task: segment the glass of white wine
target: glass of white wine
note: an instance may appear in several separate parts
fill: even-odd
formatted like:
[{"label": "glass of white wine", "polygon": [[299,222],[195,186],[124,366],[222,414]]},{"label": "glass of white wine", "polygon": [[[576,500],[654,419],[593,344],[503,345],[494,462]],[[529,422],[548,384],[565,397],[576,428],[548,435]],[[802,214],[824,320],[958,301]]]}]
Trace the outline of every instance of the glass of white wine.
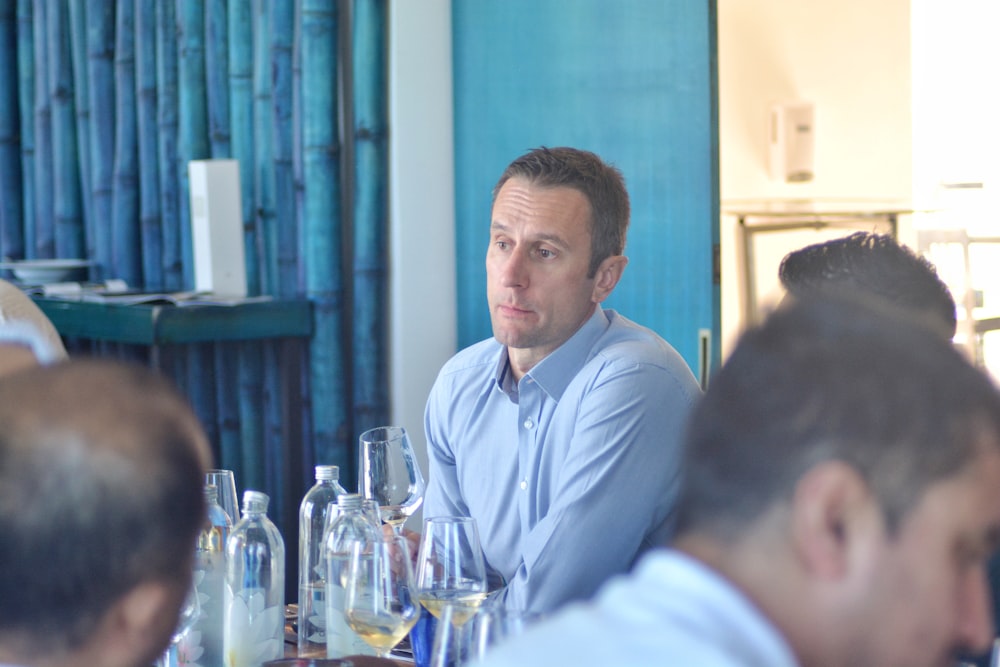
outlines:
[{"label": "glass of white wine", "polygon": [[424,607],[440,620],[445,606],[452,607],[451,620],[455,625],[461,625],[474,615],[487,594],[487,581],[484,561],[475,520],[468,517],[433,517],[425,520],[417,561],[417,594]]},{"label": "glass of white wine", "polygon": [[407,540],[397,535],[383,536],[368,545],[356,544],[352,553],[347,584],[345,611],[348,625],[383,658],[407,635],[420,616],[420,605],[415,596],[412,561]]},{"label": "glass of white wine", "polygon": [[421,505],[425,488],[425,482],[408,435],[404,428],[396,426],[382,426],[365,431],[359,438],[359,481],[360,493],[364,498],[375,500],[378,504],[382,521],[391,525],[398,535],[403,524]]}]

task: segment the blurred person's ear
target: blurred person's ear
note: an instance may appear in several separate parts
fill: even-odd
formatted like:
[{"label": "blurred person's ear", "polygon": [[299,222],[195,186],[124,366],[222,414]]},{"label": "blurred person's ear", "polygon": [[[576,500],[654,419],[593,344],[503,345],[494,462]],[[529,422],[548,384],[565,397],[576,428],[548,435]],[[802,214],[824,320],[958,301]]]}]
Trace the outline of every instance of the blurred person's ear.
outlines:
[{"label": "blurred person's ear", "polygon": [[840,461],[826,461],[815,465],[800,478],[796,485],[792,501],[792,526],[793,540],[797,556],[803,567],[813,578],[834,582],[845,579],[852,574],[851,569],[868,550],[873,536],[883,537],[885,528],[879,503],[860,473],[848,464]]},{"label": "blurred person's ear", "polygon": [[95,646],[95,651],[101,651],[101,664],[106,667],[153,664],[166,648],[178,621],[178,615],[185,591],[177,586],[161,580],[150,580],[139,583],[119,598],[105,614],[94,639],[101,643]]}]

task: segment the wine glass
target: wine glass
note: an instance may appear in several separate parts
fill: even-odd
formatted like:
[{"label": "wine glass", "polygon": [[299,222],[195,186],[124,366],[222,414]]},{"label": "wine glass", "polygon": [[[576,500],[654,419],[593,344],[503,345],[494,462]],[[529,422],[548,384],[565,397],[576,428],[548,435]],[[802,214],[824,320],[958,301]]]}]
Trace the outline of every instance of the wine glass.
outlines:
[{"label": "wine glass", "polygon": [[207,470],[205,480],[206,485],[212,484],[216,487],[218,495],[218,503],[229,516],[231,522],[235,525],[240,519],[238,499],[234,473],[230,470],[217,470]]},{"label": "wine glass", "polygon": [[441,620],[444,607],[453,607],[452,622],[457,625],[462,625],[473,616],[487,594],[487,581],[484,561],[475,520],[469,517],[433,517],[425,520],[417,561],[417,579],[416,586],[420,602],[437,618]]},{"label": "wine glass", "polygon": [[382,524],[381,511],[378,503],[375,499],[365,498],[362,501],[362,507],[364,513],[374,525],[378,526]]},{"label": "wine glass", "polygon": [[177,647],[188,631],[192,629],[200,617],[201,612],[198,593],[194,583],[192,583],[179,610],[178,620],[168,646],[157,660],[156,667],[174,667],[178,664],[177,655]]},{"label": "wine glass", "polygon": [[503,604],[493,601],[483,605],[469,618],[462,624],[456,625],[454,615],[464,613],[456,607],[447,606],[443,609],[441,620],[435,633],[428,667],[453,667],[481,661],[496,646],[522,633],[527,624],[534,619],[533,615],[506,609]]},{"label": "wine glass", "polygon": [[364,498],[373,499],[378,503],[382,520],[391,525],[395,533],[399,534],[403,524],[421,505],[425,488],[425,483],[408,436],[404,428],[393,426],[384,426],[368,430],[360,435],[359,478],[360,493]]},{"label": "wine glass", "polygon": [[345,608],[348,625],[383,658],[388,657],[390,652],[413,627],[420,615],[420,606],[414,595],[412,563],[407,539],[394,534],[374,540],[367,549],[363,543],[356,543],[353,548],[349,569]]}]

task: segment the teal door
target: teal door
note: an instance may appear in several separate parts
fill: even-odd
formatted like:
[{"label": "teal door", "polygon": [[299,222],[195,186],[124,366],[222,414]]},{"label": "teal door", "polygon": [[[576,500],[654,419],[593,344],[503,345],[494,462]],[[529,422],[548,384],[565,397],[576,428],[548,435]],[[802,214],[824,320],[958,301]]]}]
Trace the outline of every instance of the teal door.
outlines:
[{"label": "teal door", "polygon": [[632,218],[626,251],[630,261],[622,280],[605,305],[657,331],[677,348],[697,374],[704,359],[714,364],[719,356],[719,284],[713,262],[718,244],[718,139],[716,67],[716,0],[453,0],[456,185],[456,224],[459,345],[465,346],[491,335],[485,292],[484,254],[487,248],[491,187],[511,159],[533,147],[567,145],[592,150],[623,170],[632,200]]}]

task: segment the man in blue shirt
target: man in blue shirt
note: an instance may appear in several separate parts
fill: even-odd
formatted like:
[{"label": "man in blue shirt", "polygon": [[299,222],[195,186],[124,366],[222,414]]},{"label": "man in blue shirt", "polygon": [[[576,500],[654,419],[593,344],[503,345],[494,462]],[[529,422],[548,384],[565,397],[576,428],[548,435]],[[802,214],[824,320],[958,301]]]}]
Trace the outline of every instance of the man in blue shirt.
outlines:
[{"label": "man in blue shirt", "polygon": [[592,153],[570,148],[539,148],[513,161],[495,186],[486,263],[488,300],[494,337],[459,352],[442,368],[429,397],[425,417],[430,469],[424,516],[458,515],[476,518],[488,567],[507,607],[545,613],[571,600],[589,597],[609,576],[626,571],[641,551],[669,536],[677,487],[678,444],[689,407],[700,393],[695,377],[679,354],[659,336],[600,305],[618,284],[628,260],[623,254],[629,217],[629,200],[621,173]]}]

